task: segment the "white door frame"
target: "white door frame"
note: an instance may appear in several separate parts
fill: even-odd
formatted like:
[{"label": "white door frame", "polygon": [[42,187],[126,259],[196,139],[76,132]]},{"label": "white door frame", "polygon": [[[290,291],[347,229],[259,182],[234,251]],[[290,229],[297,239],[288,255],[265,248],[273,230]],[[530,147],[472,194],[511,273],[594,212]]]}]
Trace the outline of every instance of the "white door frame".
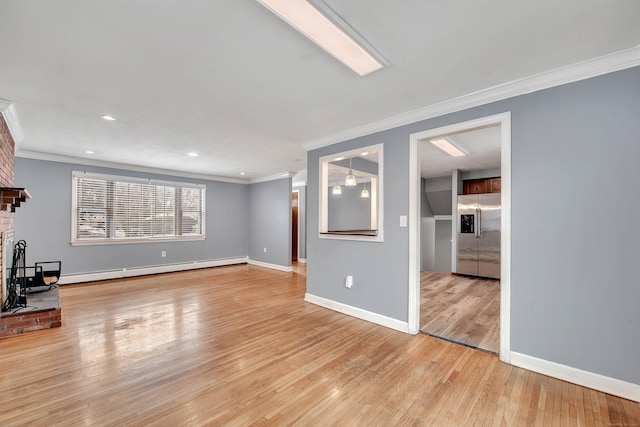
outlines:
[{"label": "white door frame", "polygon": [[503,113],[412,134],[410,135],[409,230],[409,272],[408,327],[410,333],[418,334],[420,326],[420,220],[420,167],[419,142],[427,139],[480,127],[494,125],[500,125],[501,129],[501,202],[502,206],[501,229],[501,268],[500,291],[500,360],[506,363],[510,363],[510,302],[511,277],[511,152],[511,112]]}]

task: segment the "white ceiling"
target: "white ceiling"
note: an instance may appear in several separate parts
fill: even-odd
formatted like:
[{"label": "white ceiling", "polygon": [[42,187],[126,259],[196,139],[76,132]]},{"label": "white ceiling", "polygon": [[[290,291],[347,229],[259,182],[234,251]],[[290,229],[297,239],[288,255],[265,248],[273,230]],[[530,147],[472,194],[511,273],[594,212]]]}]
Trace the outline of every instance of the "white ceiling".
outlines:
[{"label": "white ceiling", "polygon": [[501,164],[501,131],[500,126],[491,126],[448,135],[442,135],[469,154],[463,157],[452,157],[431,143],[427,140],[421,141],[419,146],[420,154],[420,169],[422,178],[430,178],[446,176],[451,176],[452,170],[457,169],[464,171],[479,170],[499,168]]},{"label": "white ceiling", "polygon": [[[1,0],[0,9],[0,98],[14,102],[25,136],[17,148],[18,154],[43,153],[234,178],[253,179],[306,168],[306,155],[302,144],[496,85],[635,46],[640,42],[640,2],[636,0],[545,0],[437,1],[329,0],[325,1],[387,59],[391,65],[362,79],[253,0],[117,0],[101,2],[81,0]],[[103,113],[117,117],[115,123],[99,119]],[[191,150],[201,154],[196,159],[185,156]]]}]

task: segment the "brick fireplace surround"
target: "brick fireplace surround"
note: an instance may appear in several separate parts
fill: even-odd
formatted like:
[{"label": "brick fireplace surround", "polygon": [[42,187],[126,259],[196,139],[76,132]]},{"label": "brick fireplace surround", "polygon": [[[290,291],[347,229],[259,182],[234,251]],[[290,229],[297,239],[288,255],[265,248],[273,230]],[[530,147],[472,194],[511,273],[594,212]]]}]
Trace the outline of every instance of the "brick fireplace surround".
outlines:
[{"label": "brick fireplace surround", "polygon": [[[22,333],[61,326],[61,309],[56,287],[49,296],[34,296],[33,300],[28,300],[29,305],[36,301],[39,309],[28,309],[14,310],[0,314],[0,339]],[[0,113],[0,187],[14,187],[14,157],[15,143],[4,117]],[[8,231],[13,229],[13,212],[0,209],[0,232]],[[2,282],[0,286],[6,286]],[[10,263],[11,259],[6,261]]]},{"label": "brick fireplace surround", "polygon": [[[5,120],[3,116],[0,113],[0,187],[14,187],[14,154],[15,144]],[[5,231],[13,229],[13,214],[8,211],[0,210],[0,231]]]}]

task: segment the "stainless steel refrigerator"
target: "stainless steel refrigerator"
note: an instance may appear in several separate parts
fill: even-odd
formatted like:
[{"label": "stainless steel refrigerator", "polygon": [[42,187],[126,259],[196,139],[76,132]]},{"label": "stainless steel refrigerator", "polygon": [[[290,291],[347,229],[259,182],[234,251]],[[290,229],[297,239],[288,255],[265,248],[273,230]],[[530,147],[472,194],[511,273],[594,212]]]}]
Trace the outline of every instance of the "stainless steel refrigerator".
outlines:
[{"label": "stainless steel refrigerator", "polygon": [[489,193],[491,194],[463,195],[458,196],[458,209],[457,214],[458,228],[457,251],[457,273],[461,274],[500,279],[501,215],[501,193]]}]

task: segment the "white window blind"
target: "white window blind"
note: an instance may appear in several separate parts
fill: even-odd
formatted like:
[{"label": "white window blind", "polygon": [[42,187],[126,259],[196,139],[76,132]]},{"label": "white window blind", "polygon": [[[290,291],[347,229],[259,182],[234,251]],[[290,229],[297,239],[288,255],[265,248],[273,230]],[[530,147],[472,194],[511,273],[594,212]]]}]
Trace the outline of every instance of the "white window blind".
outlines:
[{"label": "white window blind", "polygon": [[205,200],[206,186],[196,184],[158,181],[129,177],[117,176],[73,171],[72,243],[94,243],[124,241],[147,241],[151,239],[167,239],[171,240],[200,239],[205,238]]}]

